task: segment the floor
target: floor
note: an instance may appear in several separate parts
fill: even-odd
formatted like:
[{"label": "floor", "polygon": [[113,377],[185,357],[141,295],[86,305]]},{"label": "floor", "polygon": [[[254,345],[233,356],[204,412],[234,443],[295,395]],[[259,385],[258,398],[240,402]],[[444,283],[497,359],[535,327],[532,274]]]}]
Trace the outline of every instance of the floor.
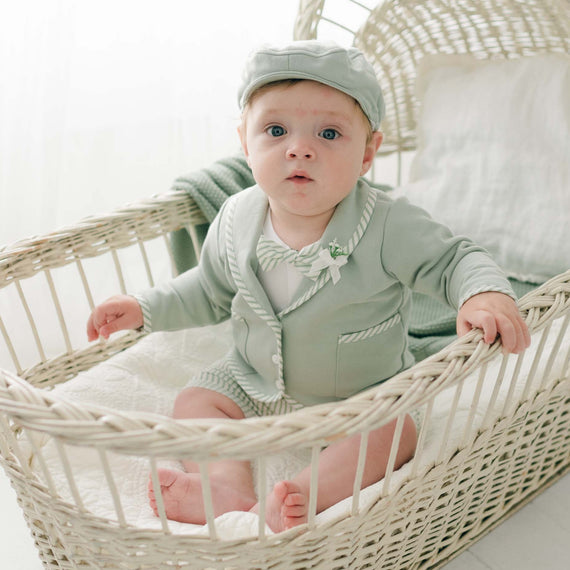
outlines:
[{"label": "floor", "polygon": [[[570,566],[570,473],[472,547],[446,566],[446,570],[567,570]],[[11,570],[40,570],[42,566],[36,554],[34,546],[16,501],[15,495],[4,473],[0,468],[0,556],[2,567]]]}]

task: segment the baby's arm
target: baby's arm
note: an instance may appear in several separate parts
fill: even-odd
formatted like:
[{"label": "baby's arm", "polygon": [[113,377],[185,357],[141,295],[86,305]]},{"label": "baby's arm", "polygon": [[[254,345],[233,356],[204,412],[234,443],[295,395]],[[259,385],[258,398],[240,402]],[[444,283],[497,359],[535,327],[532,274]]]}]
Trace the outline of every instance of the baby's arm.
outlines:
[{"label": "baby's arm", "polygon": [[112,297],[95,307],[88,320],[87,329],[88,341],[96,340],[100,336],[107,338],[113,333],[120,330],[131,329],[137,329],[143,326],[144,322],[143,314],[140,306],[137,300],[133,297],[125,295],[118,295]]},{"label": "baby's arm", "polygon": [[485,292],[474,295],[464,302],[458,313],[457,320],[457,332],[460,337],[473,328],[481,328],[484,334],[483,341],[489,344],[493,342],[499,333],[505,352],[520,353],[530,345],[530,335],[526,324],[522,319],[515,301],[507,295],[499,292]]}]

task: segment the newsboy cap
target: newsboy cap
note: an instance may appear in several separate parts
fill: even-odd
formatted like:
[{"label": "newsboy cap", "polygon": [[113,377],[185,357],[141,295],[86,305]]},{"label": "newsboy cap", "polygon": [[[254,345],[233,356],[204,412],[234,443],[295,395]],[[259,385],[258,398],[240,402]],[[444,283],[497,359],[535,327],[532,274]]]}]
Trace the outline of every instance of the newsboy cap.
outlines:
[{"label": "newsboy cap", "polygon": [[265,46],[252,53],[247,61],[238,93],[240,109],[244,109],[252,94],[263,85],[280,80],[293,79],[305,79],[319,82],[339,90],[354,98],[360,105],[364,113],[371,123],[373,130],[377,130],[384,115],[384,102],[382,92],[373,68],[361,51],[353,47],[345,48],[334,43],[314,40],[292,42],[282,46]]}]

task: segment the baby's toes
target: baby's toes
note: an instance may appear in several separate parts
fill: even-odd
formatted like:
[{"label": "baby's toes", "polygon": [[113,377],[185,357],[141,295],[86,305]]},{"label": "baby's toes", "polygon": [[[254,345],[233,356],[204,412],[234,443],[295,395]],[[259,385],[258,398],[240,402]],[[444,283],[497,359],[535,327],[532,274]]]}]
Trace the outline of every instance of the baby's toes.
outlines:
[{"label": "baby's toes", "polygon": [[149,504],[151,508],[155,515],[156,516],[158,516],[158,509],[155,497],[149,493],[148,500],[149,498]]},{"label": "baby's toes", "polygon": [[289,518],[297,518],[304,517],[307,512],[306,508],[303,506],[294,506],[290,507],[283,507],[282,513],[284,517]]},{"label": "baby's toes", "polygon": [[301,493],[291,493],[287,495],[284,501],[284,505],[289,507],[302,506],[306,506],[306,496]]},{"label": "baby's toes", "polygon": [[289,529],[304,523],[307,521],[307,511],[306,498],[303,494],[297,493],[291,493],[286,498],[283,504],[282,509],[283,524],[286,529]]},{"label": "baby's toes", "polygon": [[152,480],[149,476],[149,480],[147,488],[147,494],[150,506],[156,516],[158,516],[158,511],[156,499],[152,482]]},{"label": "baby's toes", "polygon": [[149,476],[149,479],[147,487],[147,493],[148,497],[154,499],[155,496],[153,482],[152,484],[152,480]]},{"label": "baby's toes", "polygon": [[292,518],[304,517],[307,513],[306,498],[303,494],[294,493],[287,496],[284,502],[282,510],[283,516],[289,518],[294,517]]},{"label": "baby's toes", "polygon": [[283,530],[288,530],[296,527],[306,523],[307,521],[307,516],[282,516],[282,522]]}]

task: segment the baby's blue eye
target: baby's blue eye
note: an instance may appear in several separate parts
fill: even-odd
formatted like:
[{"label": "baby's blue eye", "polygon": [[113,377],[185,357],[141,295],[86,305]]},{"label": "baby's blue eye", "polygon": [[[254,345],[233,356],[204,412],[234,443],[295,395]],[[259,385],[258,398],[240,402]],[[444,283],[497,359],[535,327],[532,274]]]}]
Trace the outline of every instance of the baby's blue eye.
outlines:
[{"label": "baby's blue eye", "polygon": [[282,126],[276,125],[272,125],[274,126],[270,126],[267,130],[268,134],[273,137],[280,137],[287,133],[286,132],[284,128]]},{"label": "baby's blue eye", "polygon": [[327,128],[325,129],[318,135],[327,140],[333,140],[339,137],[340,133],[335,129],[331,128]]}]

